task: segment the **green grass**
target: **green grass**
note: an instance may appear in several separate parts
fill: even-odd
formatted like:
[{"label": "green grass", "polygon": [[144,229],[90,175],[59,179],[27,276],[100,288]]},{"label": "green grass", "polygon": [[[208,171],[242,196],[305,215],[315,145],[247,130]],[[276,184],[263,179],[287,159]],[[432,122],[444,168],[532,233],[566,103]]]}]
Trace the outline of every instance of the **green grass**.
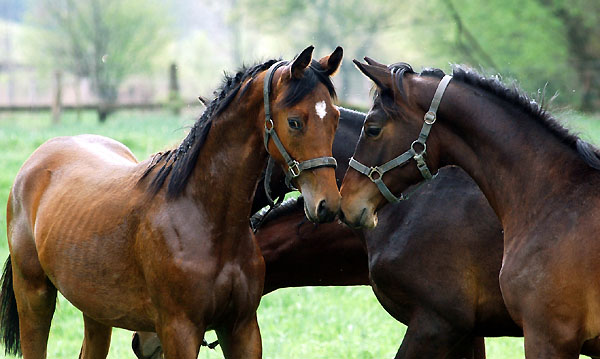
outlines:
[{"label": "green grass", "polygon": [[[383,310],[368,287],[309,287],[305,288],[279,290],[263,298],[258,314],[263,340],[264,358],[366,358],[393,358],[405,331],[405,327],[394,320]],[[94,114],[85,112],[79,121],[72,113],[67,113],[60,125],[51,126],[49,114],[0,114],[0,212],[0,227],[3,233],[6,229],[5,206],[10,186],[21,165],[38,146],[48,139],[56,136],[89,133],[106,135],[124,143],[141,159],[150,154],[177,144],[184,136],[186,127],[193,123],[193,116],[178,118],[165,113],[148,112],[117,113],[104,124],[98,124]],[[48,348],[48,358],[77,358],[83,337],[83,325],[81,313],[61,297],[53,321]],[[522,338],[486,339],[488,358],[510,358],[523,357]],[[573,113],[567,113],[560,116],[568,120],[568,124],[584,134],[584,138],[596,143],[600,143],[600,118],[588,117]],[[115,328],[109,358],[135,358],[130,349],[131,332]],[[223,358],[218,347],[214,352],[203,348],[199,357],[204,359]],[[0,240],[0,259],[6,258],[8,254],[6,239]],[[211,331],[207,336],[207,340],[212,341],[217,337]]]}]

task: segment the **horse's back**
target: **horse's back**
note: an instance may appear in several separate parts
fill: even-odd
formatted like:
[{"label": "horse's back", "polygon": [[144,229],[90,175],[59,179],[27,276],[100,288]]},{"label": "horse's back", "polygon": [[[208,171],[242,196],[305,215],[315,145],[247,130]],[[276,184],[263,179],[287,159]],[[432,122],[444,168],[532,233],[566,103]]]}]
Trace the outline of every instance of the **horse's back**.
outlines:
[{"label": "horse's back", "polygon": [[36,221],[37,207],[47,199],[46,192],[50,190],[55,195],[64,196],[64,193],[78,193],[101,190],[101,187],[116,186],[115,179],[129,177],[138,161],[127,147],[116,141],[103,136],[91,135],[74,136],[56,137],[45,142],[28,158],[19,171],[12,186],[9,201],[8,216],[12,217],[23,211],[27,212],[28,221],[33,230]]}]

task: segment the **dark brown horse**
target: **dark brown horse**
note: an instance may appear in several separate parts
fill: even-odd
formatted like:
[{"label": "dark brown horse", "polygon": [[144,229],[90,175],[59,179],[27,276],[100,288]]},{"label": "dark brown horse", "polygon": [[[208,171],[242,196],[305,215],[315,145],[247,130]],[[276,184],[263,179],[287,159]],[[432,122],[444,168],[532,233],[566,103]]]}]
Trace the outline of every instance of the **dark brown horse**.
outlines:
[{"label": "dark brown horse", "polygon": [[[7,216],[10,255],[5,268],[2,296],[2,328],[5,347],[11,354],[21,349],[25,358],[44,358],[57,290],[84,313],[85,333],[80,358],[104,358],[109,350],[111,327],[158,332],[167,358],[196,358],[206,330],[215,329],[226,358],[260,358],[262,351],[256,313],[263,289],[264,262],[248,223],[253,196],[269,152],[290,174],[291,181],[307,196],[306,213],[315,220],[331,218],[338,210],[339,195],[329,157],[339,114],[332,102],[335,92],[329,76],[337,70],[342,58],[341,48],[317,62],[311,60],[313,47],[309,47],[291,62],[268,61],[241,71],[233,77],[227,77],[222,89],[179,147],[139,163],[125,146],[107,138],[89,135],[53,139],[40,146],[21,168],[10,193]],[[317,158],[326,166],[299,171],[307,167],[304,161]]]},{"label": "dark brown horse", "polygon": [[[507,88],[496,79],[483,77],[466,68],[456,67],[445,93],[440,85],[443,74],[440,70],[427,70],[419,74],[414,73],[409,65],[401,63],[388,67],[367,59],[368,64],[356,62],[358,68],[376,83],[377,93],[355,153],[356,161],[375,171],[368,177],[353,169],[349,170],[342,184],[342,210],[346,221],[352,225],[372,227],[376,225],[376,211],[385,204],[383,189],[371,182],[381,178],[390,193],[397,194],[426,177],[425,167],[434,174],[441,167],[452,164],[460,165],[475,180],[501,221],[504,231],[504,251],[500,282],[503,297],[511,317],[522,327],[525,335],[525,351],[528,358],[577,358],[579,353],[597,349],[600,332],[600,282],[595,280],[600,270],[595,254],[600,251],[600,242],[596,239],[599,223],[600,158],[596,149],[570,133],[534,102],[516,90]],[[381,176],[383,164],[404,152],[410,153],[410,160]]]}]

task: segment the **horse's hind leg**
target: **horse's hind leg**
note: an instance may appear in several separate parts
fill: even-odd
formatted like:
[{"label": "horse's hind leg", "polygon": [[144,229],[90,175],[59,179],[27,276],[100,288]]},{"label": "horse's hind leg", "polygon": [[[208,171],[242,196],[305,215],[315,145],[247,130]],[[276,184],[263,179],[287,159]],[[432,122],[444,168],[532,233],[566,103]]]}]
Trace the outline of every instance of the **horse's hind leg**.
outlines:
[{"label": "horse's hind leg", "polygon": [[80,359],[104,359],[108,354],[111,339],[112,327],[100,323],[88,317],[84,313],[84,324],[85,328],[84,333],[84,339],[80,354]]},{"label": "horse's hind leg", "polygon": [[256,313],[251,318],[245,321],[241,321],[237,322],[233,325],[220,328],[216,330],[219,344],[222,348],[225,359],[240,359],[242,358],[257,359],[262,357],[262,344]]},{"label": "horse's hind leg", "polygon": [[21,348],[24,359],[38,359],[46,358],[47,342],[56,302],[56,289],[48,279],[39,265],[36,254],[35,258],[29,257],[22,261],[16,260],[13,256],[13,287],[18,310]]}]

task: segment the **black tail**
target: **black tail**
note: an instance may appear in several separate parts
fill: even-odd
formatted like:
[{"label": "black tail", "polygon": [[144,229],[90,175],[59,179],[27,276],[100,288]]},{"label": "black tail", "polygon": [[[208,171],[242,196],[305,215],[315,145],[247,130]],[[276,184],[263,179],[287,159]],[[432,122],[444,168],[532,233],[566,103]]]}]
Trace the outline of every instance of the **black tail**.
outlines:
[{"label": "black tail", "polygon": [[13,281],[11,259],[10,254],[6,261],[1,280],[0,305],[0,336],[5,348],[5,354],[15,356],[15,355],[22,356],[21,352],[19,330],[19,321],[16,300],[13,288]]}]

